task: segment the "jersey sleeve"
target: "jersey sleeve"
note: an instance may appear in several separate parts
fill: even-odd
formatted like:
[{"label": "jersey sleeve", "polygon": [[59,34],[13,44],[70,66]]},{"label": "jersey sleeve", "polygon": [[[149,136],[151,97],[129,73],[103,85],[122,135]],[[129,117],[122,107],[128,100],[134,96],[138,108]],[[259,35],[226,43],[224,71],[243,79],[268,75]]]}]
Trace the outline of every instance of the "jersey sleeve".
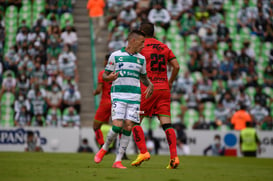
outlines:
[{"label": "jersey sleeve", "polygon": [[177,57],[175,56],[171,49],[168,49],[169,53],[168,51],[168,62],[169,62]]},{"label": "jersey sleeve", "polygon": [[112,72],[115,70],[115,57],[112,53],[108,60],[108,62],[105,68],[105,71]]}]

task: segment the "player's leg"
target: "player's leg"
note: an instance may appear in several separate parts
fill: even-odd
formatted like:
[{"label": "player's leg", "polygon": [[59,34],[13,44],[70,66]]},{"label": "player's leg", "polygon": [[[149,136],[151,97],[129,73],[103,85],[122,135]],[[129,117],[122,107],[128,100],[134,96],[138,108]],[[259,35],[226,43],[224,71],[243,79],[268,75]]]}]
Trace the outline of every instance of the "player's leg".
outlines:
[{"label": "player's leg", "polygon": [[112,106],[112,118],[113,120],[112,125],[113,123],[112,129],[108,132],[106,140],[104,144],[97,154],[95,156],[94,161],[97,163],[101,162],[104,156],[108,150],[111,144],[116,138],[119,133],[121,133],[123,125],[123,121],[125,117],[126,105],[125,103],[118,102],[114,102]]},{"label": "player's leg", "polygon": [[115,161],[112,167],[115,168],[123,168],[121,169],[127,168],[122,165],[121,161],[124,155],[129,144],[129,143],[131,136],[131,131],[134,123],[133,122],[129,120],[125,120],[122,132],[120,139],[119,146]]},{"label": "player's leg", "polygon": [[143,118],[148,116],[148,117],[152,114],[153,110],[152,108],[156,101],[156,95],[154,92],[153,94],[150,98],[146,99],[144,94],[141,95],[141,101],[140,110],[145,112],[142,114],[141,115],[141,120],[139,124],[135,124],[132,130],[134,140],[137,146],[140,151],[140,153],[136,159],[130,164],[133,166],[137,166],[141,165],[142,162],[150,159],[150,154],[147,149],[146,144],[144,132],[140,124]]},{"label": "player's leg", "polygon": [[174,129],[171,123],[170,104],[170,93],[167,89],[166,91],[161,91],[161,96],[157,104],[157,108],[155,112],[157,114],[160,121],[162,127],[166,135],[167,140],[169,145],[170,157],[170,162],[168,166],[166,167],[170,169],[175,168],[179,165],[179,159],[177,155],[177,151],[176,146],[177,148],[176,138],[176,134]]},{"label": "player's leg", "polygon": [[108,132],[106,140],[102,147],[99,151],[95,156],[94,161],[97,163],[101,162],[104,156],[107,152],[109,148],[109,147],[111,144],[116,138],[119,133],[121,133],[122,130],[123,120],[119,120],[119,119],[117,120],[113,120],[113,124],[112,129],[111,128],[109,132]]},{"label": "player's leg", "polygon": [[[140,153],[136,159],[130,164],[133,166],[137,166],[141,165],[142,162],[150,159],[150,154],[147,149],[146,144],[144,132],[140,124],[135,124],[132,129],[133,135],[134,140],[137,146],[140,151]],[[141,118],[141,122],[142,120],[144,118]]]},{"label": "player's leg", "polygon": [[101,104],[98,109],[94,118],[93,127],[94,133],[95,131],[95,137],[97,142],[101,147],[104,143],[104,137],[102,132],[100,128],[101,128],[102,124],[107,123],[108,123],[109,119],[111,115],[111,104],[107,104],[109,103],[105,104]]},{"label": "player's leg", "polygon": [[170,117],[163,116],[159,116],[159,119],[161,123],[162,127],[164,131],[165,132],[169,147],[170,155],[170,162],[168,166],[166,167],[170,169],[175,168],[179,165],[179,160],[177,156],[177,151],[176,134],[174,129],[171,123],[171,121]]},{"label": "player's leg", "polygon": [[93,129],[95,133],[95,138],[98,144],[101,146],[104,144],[104,140],[102,132],[100,128],[101,128],[102,124],[103,123],[96,120],[94,120],[93,125]]}]

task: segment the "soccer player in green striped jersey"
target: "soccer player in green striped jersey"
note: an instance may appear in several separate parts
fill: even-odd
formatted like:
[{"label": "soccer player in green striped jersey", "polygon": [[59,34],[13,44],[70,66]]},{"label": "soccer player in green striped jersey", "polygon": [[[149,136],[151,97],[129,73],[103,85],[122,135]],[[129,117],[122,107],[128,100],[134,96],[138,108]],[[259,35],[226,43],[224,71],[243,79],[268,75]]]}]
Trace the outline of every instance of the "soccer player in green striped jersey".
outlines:
[{"label": "soccer player in green striped jersey", "polygon": [[145,57],[140,54],[139,53],[144,46],[144,34],[140,31],[134,30],[128,34],[128,44],[126,47],[112,53],[109,59],[103,75],[103,79],[107,81],[112,81],[111,93],[112,109],[112,115],[113,125],[107,136],[105,143],[99,151],[95,156],[94,161],[97,163],[101,162],[111,143],[116,138],[119,133],[123,133],[120,138],[120,143],[116,157],[115,161],[112,167],[115,168],[119,168],[123,169],[126,168],[121,162],[123,154],[124,154],[128,146],[133,125],[140,122],[139,112],[140,110],[141,91],[140,86],[140,81],[147,86],[146,93],[147,98],[151,96],[153,91],[153,85],[147,76],[146,71],[146,62]]}]

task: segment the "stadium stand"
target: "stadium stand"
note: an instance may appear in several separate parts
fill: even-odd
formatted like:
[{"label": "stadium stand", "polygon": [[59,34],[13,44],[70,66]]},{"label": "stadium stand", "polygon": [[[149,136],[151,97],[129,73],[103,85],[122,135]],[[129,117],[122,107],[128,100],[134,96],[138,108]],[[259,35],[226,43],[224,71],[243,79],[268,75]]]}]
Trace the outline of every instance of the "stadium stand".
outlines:
[{"label": "stadium stand", "polygon": [[[230,123],[230,118],[235,111],[239,108],[242,103],[247,104],[249,113],[252,109],[264,111],[257,111],[261,117],[257,118],[252,114],[255,123],[257,128],[264,130],[266,128],[272,130],[272,96],[273,84],[272,80],[273,76],[272,65],[272,37],[273,23],[272,19],[273,11],[271,1],[253,0],[243,0],[239,1],[229,0],[211,0],[207,1],[189,0],[174,0],[170,1],[158,0],[118,1],[108,1],[108,30],[110,34],[108,41],[108,48],[109,52],[115,51],[115,47],[123,46],[126,42],[126,36],[131,29],[138,28],[141,22],[148,21],[155,23],[156,27],[156,38],[166,43],[172,49],[180,64],[181,70],[176,82],[174,84],[172,90],[172,117],[173,123],[183,123],[186,129],[207,129],[228,130],[233,129]],[[151,14],[160,12],[162,16],[157,21]],[[165,20],[171,19],[168,25],[160,23],[165,17]],[[132,18],[134,13],[137,13],[137,18]],[[169,15],[164,14],[165,10],[168,10]],[[125,18],[128,18],[125,26],[124,24]],[[112,13],[115,9],[115,17]],[[156,4],[161,4],[159,8]],[[196,89],[193,93],[193,88]]]},{"label": "stadium stand", "polygon": [[[138,28],[141,22],[149,20],[148,15],[156,4],[160,3],[162,8],[170,13],[170,20],[168,25],[160,26],[156,21],[156,38],[164,42],[172,49],[180,64],[181,70],[172,89],[172,115],[174,123],[183,123],[186,129],[217,129],[221,130],[232,129],[230,122],[230,117],[238,108],[241,102],[247,103],[249,112],[258,113],[260,117],[253,115],[257,128],[264,130],[273,130],[273,67],[273,2],[268,0],[210,0],[206,1],[192,0],[172,0],[168,1],[160,0],[107,0],[106,19],[109,36],[103,39],[108,42],[108,51],[111,52],[126,43],[126,36],[131,29]],[[57,1],[35,0],[22,0],[18,1],[1,1],[0,8],[0,47],[1,59],[0,70],[1,92],[1,126],[14,126],[14,118],[23,120],[19,125],[32,125],[27,116],[19,117],[20,107],[15,110],[14,103],[29,101],[30,107],[27,112],[34,118],[41,113],[45,120],[43,125],[62,126],[63,111],[72,105],[77,111],[81,110],[78,103],[73,105],[74,99],[63,104],[57,106],[57,111],[48,105],[49,98],[62,96],[62,103],[64,92],[74,94],[78,88],[77,45],[77,34],[74,27],[76,21],[74,18],[72,0]],[[59,88],[55,93],[51,87],[55,82]],[[15,90],[12,85],[15,80],[16,84]],[[103,55],[109,52],[97,52]],[[59,122],[54,123],[52,117]],[[159,125],[154,123],[146,125]],[[38,105],[34,111],[34,105]],[[20,92],[24,93],[22,97]]]},{"label": "stadium stand", "polygon": [[80,93],[78,89],[77,52],[77,34],[74,27],[73,11],[72,0],[58,1],[34,0],[22,0],[18,1],[1,1],[1,32],[5,32],[1,40],[1,107],[0,122],[1,126],[68,126],[80,126],[80,119],[79,115],[80,111]]}]

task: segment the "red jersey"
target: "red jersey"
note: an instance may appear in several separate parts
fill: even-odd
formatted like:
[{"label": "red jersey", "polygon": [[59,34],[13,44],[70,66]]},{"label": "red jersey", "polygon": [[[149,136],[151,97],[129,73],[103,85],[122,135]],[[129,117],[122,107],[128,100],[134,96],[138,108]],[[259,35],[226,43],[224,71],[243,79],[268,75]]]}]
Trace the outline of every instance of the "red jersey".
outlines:
[{"label": "red jersey", "polygon": [[98,83],[102,83],[103,85],[101,98],[101,102],[104,101],[111,101],[111,97],[110,94],[112,82],[110,81],[105,81],[103,80],[103,76],[104,70],[103,70],[99,72],[98,79]]},{"label": "red jersey", "polygon": [[161,42],[153,38],[146,38],[145,40],[144,47],[140,53],[146,58],[146,65],[147,75],[149,79],[150,79],[154,86],[154,89],[169,89],[169,86],[167,74],[167,63],[173,59],[176,58],[172,51],[168,47],[168,46]]}]

